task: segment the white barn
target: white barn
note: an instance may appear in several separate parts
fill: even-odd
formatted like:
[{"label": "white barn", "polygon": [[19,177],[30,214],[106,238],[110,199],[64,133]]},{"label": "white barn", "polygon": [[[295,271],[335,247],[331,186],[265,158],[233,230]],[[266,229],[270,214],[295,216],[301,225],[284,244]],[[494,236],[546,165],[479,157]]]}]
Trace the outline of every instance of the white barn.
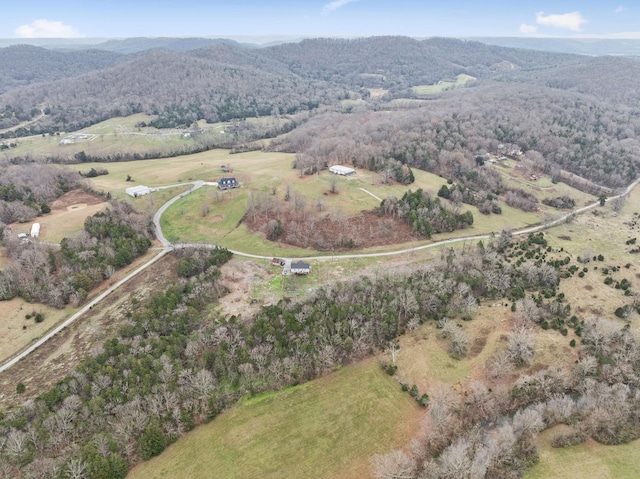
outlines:
[{"label": "white barn", "polygon": [[34,223],[31,228],[30,235],[32,238],[36,238],[39,236],[40,228],[40,223]]},{"label": "white barn", "polygon": [[135,198],[136,197],[147,195],[151,193],[151,188],[142,185],[138,185],[138,186],[126,188],[126,193],[131,196]]},{"label": "white barn", "polygon": [[340,165],[334,165],[329,168],[330,172],[335,174],[342,175],[344,176],[353,174],[356,172],[355,169],[348,167]]}]

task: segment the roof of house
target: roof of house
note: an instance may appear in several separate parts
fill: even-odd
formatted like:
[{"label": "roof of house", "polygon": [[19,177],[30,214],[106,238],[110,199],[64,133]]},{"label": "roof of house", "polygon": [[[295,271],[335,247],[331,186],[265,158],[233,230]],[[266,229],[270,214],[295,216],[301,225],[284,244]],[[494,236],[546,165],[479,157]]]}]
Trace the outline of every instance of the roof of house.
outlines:
[{"label": "roof of house", "polygon": [[292,261],[291,265],[291,269],[310,269],[310,265],[309,264],[302,261],[300,261],[293,263]]}]

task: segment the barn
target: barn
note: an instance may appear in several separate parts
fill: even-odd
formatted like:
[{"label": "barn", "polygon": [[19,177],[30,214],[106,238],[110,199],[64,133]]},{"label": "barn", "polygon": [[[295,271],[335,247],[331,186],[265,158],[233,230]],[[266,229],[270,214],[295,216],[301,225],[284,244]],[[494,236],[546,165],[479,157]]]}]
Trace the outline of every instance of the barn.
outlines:
[{"label": "barn", "polygon": [[329,172],[339,175],[347,176],[348,175],[355,174],[355,169],[348,167],[340,165],[334,165],[329,168]]},{"label": "barn", "polygon": [[139,186],[130,187],[125,190],[127,194],[135,198],[136,197],[147,195],[151,193],[152,192],[151,188],[141,185],[137,185]]}]

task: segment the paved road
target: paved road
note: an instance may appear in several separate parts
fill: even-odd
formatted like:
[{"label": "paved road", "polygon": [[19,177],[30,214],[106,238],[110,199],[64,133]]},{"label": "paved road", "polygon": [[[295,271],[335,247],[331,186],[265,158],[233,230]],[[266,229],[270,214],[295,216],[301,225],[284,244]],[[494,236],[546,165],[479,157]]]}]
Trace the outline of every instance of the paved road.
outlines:
[{"label": "paved road", "polygon": [[0,366],[0,372],[9,368],[38,348],[56,334],[74,322],[90,309],[101,301],[118,288],[171,251],[170,249],[164,249],[149,261],[122,279],[95,298],[88,303],[82,308],[64,322],[56,327],[56,328],[31,345],[19,354]]},{"label": "paved road", "polygon": [[[215,248],[215,244],[172,244],[164,237],[160,224],[160,218],[167,208],[183,197],[205,185],[215,186],[217,184],[200,181],[196,181],[188,183],[181,183],[153,189],[157,190],[190,184],[192,188],[187,192],[182,193],[169,200],[157,211],[153,218],[157,238],[164,246],[156,256],[91,301],[80,310],[60,325],[16,356],[0,366],[0,372],[11,367],[75,321],[94,306],[119,287],[174,249],[201,247]],[[404,254],[431,248],[468,241],[474,241],[491,238],[489,234],[448,239],[420,246],[387,252],[350,254],[344,255],[333,255],[299,257],[294,259],[309,260],[324,260],[336,258],[344,259],[353,258],[362,258],[383,257]],[[565,222],[570,216],[579,214],[599,206],[599,201],[562,215],[553,221],[541,225],[512,232],[512,235],[524,235],[546,229]],[[271,260],[272,256],[257,255],[230,249],[232,253],[238,256],[256,259],[262,259]],[[640,178],[638,178],[621,193],[608,199],[608,201],[627,195],[639,184]]]}]

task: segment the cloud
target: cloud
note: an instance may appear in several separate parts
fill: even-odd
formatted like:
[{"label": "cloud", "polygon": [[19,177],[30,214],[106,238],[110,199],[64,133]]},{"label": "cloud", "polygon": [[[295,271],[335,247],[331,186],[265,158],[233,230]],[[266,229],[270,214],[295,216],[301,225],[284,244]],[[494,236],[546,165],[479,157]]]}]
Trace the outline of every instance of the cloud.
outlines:
[{"label": "cloud", "polygon": [[544,25],[562,29],[566,29],[577,32],[581,31],[581,27],[583,24],[588,22],[578,10],[573,12],[564,14],[554,14],[546,15],[542,12],[536,13],[536,22],[540,25]]},{"label": "cloud", "polygon": [[20,38],[76,38],[81,36],[79,32],[72,26],[66,25],[59,21],[52,21],[44,19],[36,19],[31,24],[18,26],[15,31],[15,35]]},{"label": "cloud", "polygon": [[324,5],[322,13],[327,14],[349,3],[351,3],[359,0],[334,0],[329,3],[325,5]]},{"label": "cloud", "polygon": [[526,34],[531,34],[536,32],[538,27],[534,25],[522,24],[520,26],[520,32]]},{"label": "cloud", "polygon": [[622,13],[628,10],[629,9],[623,6],[618,6],[614,11],[614,13]]}]

